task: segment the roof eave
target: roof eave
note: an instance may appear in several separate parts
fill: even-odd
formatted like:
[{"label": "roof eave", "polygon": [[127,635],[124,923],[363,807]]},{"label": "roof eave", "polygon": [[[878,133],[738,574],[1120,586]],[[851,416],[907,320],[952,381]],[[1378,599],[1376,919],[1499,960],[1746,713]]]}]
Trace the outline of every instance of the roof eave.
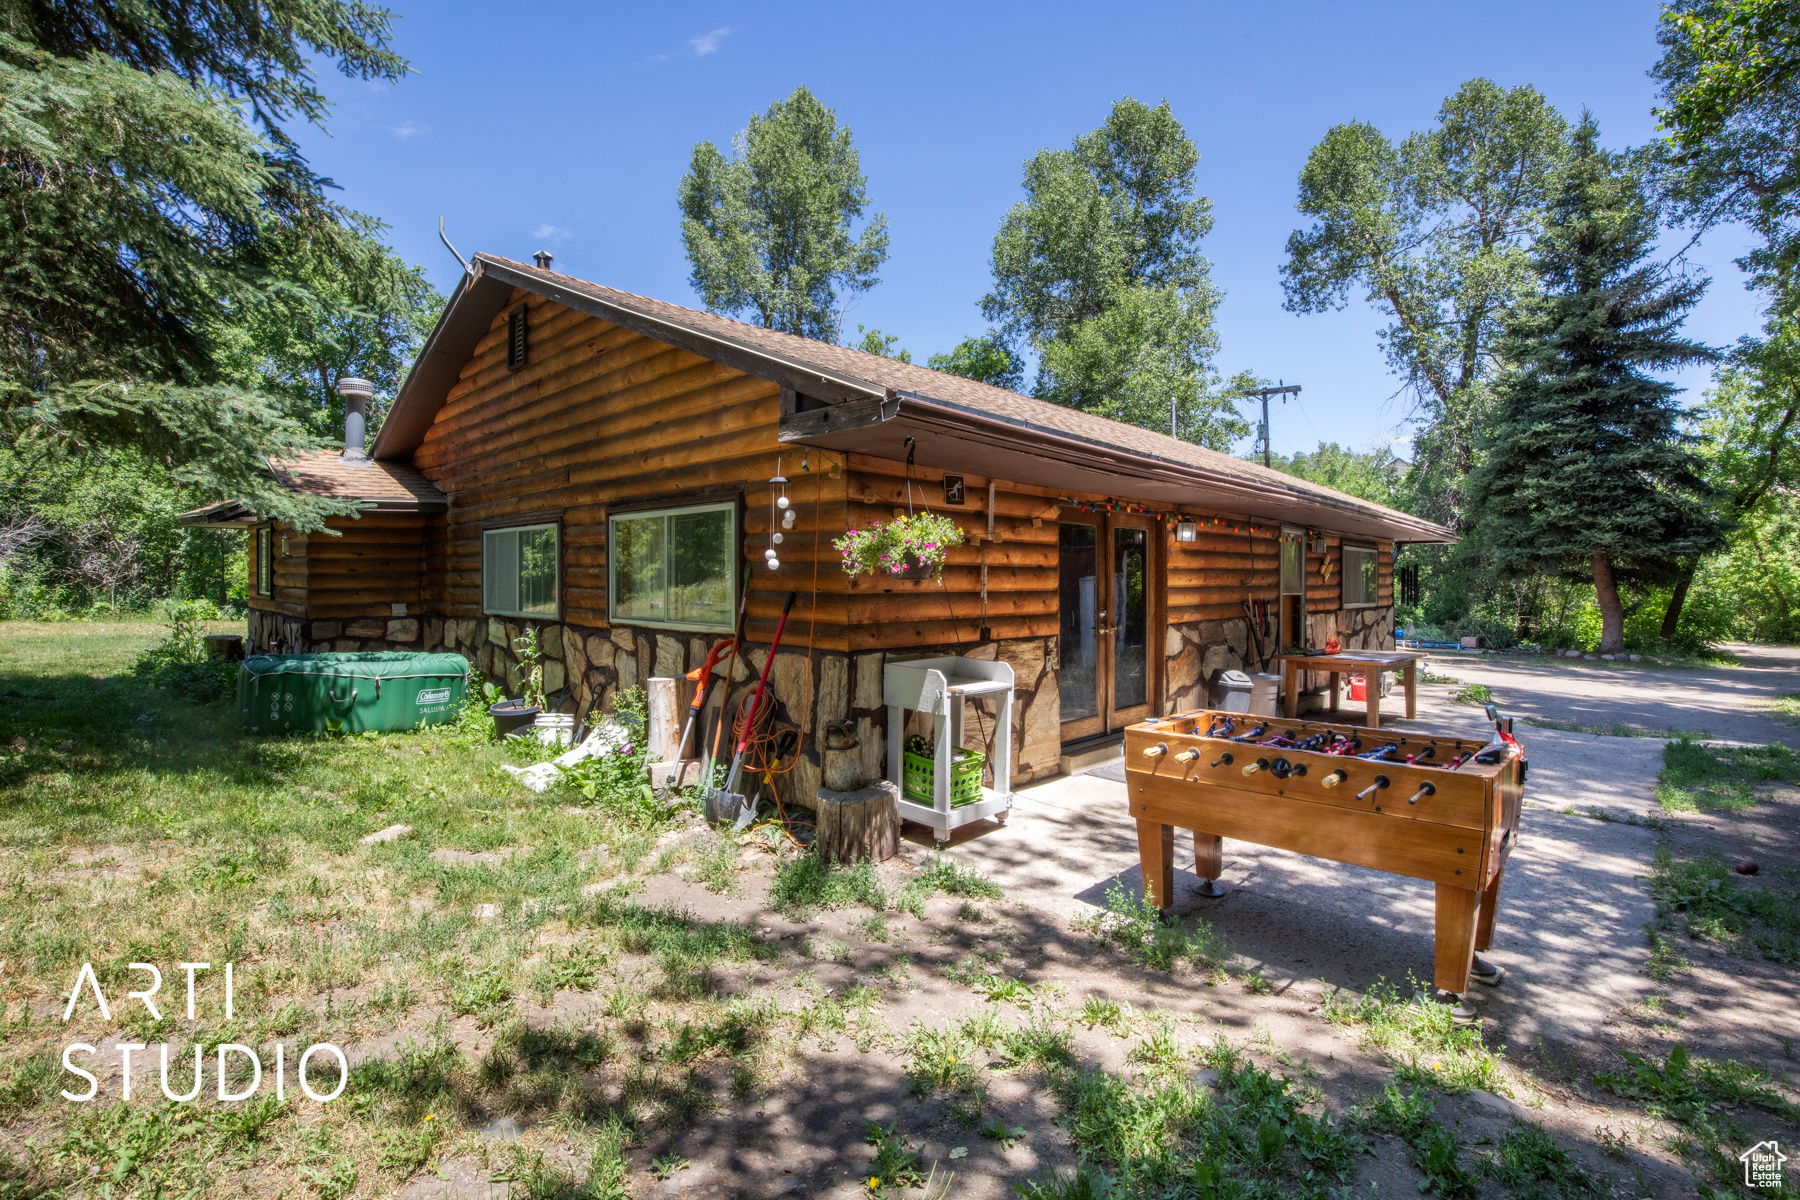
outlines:
[{"label": "roof eave", "polygon": [[[1394,510],[1228,473],[1079,437],[1057,430],[913,393],[896,393],[892,398],[790,413],[781,420],[781,440],[902,459],[904,438],[910,436],[917,462],[992,475],[991,459],[964,458],[955,442],[1059,463],[1060,486],[1128,497],[1209,506],[1230,505],[1252,515],[1281,520],[1309,520],[1341,532],[1407,543],[1449,544],[1459,540],[1454,531]],[[920,444],[927,432],[938,435],[939,441],[928,449]],[[1206,494],[1200,499],[1188,494],[1195,489]],[[1082,487],[1077,477],[1097,486]]]}]

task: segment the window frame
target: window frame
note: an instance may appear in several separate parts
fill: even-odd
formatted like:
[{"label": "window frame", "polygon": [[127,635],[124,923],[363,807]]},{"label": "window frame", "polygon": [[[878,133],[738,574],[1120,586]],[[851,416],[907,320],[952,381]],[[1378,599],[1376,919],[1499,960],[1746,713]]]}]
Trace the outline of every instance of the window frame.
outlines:
[{"label": "window frame", "polygon": [[[1346,609],[1379,607],[1379,577],[1380,547],[1345,543],[1340,546],[1340,587],[1341,607]],[[1350,561],[1352,554],[1360,555],[1367,554],[1375,567],[1374,589],[1372,594],[1362,601],[1351,602],[1348,597],[1348,581],[1351,576]],[[1359,569],[1358,575],[1359,581],[1361,577]]]},{"label": "window frame", "polygon": [[257,527],[255,544],[256,564],[256,595],[263,598],[272,598],[274,593],[274,576],[272,562],[274,532],[272,524],[265,524]]},{"label": "window frame", "polygon": [[[1295,527],[1283,526],[1277,538],[1278,596],[1307,595],[1307,554],[1303,531]],[[1287,547],[1291,544],[1298,546],[1297,586],[1290,588],[1287,576]]]},{"label": "window frame", "polygon": [[[607,515],[607,617],[609,624],[702,633],[734,633],[736,615],[746,584],[743,562],[744,513],[741,498],[734,496],[720,497],[715,494],[707,497],[693,496],[685,502],[643,502],[610,508]],[[617,611],[618,587],[617,522],[656,518],[666,519],[684,514],[710,511],[726,512],[730,520],[730,592],[727,601],[725,623],[718,625],[648,619],[634,616],[621,616]],[[667,564],[667,541],[665,541],[665,569]]]},{"label": "window frame", "polygon": [[[524,620],[561,621],[563,612],[563,567],[562,554],[564,547],[562,522],[559,517],[548,519],[529,517],[521,523],[508,522],[485,525],[482,530],[481,583],[483,616],[507,617]],[[509,533],[516,534],[543,529],[551,530],[555,539],[554,561],[555,575],[553,583],[554,611],[550,613],[494,609],[488,607],[488,551],[490,535]]]}]

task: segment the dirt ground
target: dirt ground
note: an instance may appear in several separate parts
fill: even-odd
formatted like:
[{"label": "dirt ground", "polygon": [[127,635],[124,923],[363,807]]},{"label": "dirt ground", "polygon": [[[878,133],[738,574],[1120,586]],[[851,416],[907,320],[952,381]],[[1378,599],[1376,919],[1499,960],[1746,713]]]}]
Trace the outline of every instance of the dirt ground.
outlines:
[{"label": "dirt ground", "polygon": [[[770,978],[807,970],[825,988],[845,989],[907,958],[919,982],[879,1010],[887,1036],[812,1053],[792,1077],[755,1105],[735,1107],[668,1144],[691,1164],[661,1185],[666,1194],[847,1197],[864,1194],[864,1120],[899,1121],[928,1161],[956,1170],[949,1196],[1004,1197],[1020,1182],[1076,1163],[1055,1101],[1029,1073],[995,1072],[988,1109],[1026,1134],[1007,1150],[953,1121],[942,1099],[917,1100],[907,1092],[906,1058],[893,1047],[915,1023],[944,1024],[981,1003],[940,974],[973,953],[1034,989],[1034,1004],[1078,1005],[1087,996],[1127,1002],[1143,1017],[1171,1016],[1184,1041],[1197,1045],[1221,1035],[1254,1059],[1319,1087],[1331,1109],[1345,1110],[1392,1078],[1393,1063],[1321,1014],[1328,997],[1429,974],[1433,901],[1428,884],[1229,842],[1223,899],[1200,899],[1192,872],[1178,873],[1177,918],[1202,918],[1236,950],[1231,981],[1149,970],[1094,944],[1075,924],[1101,910],[1113,881],[1141,892],[1120,763],[1024,789],[1006,826],[984,823],[959,832],[950,853],[1005,887],[1007,900],[983,905],[986,926],[959,919],[950,900],[934,901],[926,921],[896,920],[881,945],[859,937],[854,914],[832,912],[798,925],[762,910],[755,890],[737,902],[671,890],[701,917],[754,913],[766,937],[794,944]],[[1518,723],[1532,761],[1524,831],[1510,866],[1493,960],[1509,970],[1503,987],[1475,992],[1487,1044],[1505,1047],[1501,1091],[1439,1097],[1437,1114],[1471,1144],[1490,1143],[1518,1119],[1543,1126],[1614,1196],[1693,1196],[1695,1178],[1670,1148],[1671,1126],[1589,1083],[1621,1046],[1663,1058],[1678,1041],[1697,1054],[1745,1062],[1793,1082],[1793,970],[1699,948],[1689,970],[1661,984],[1648,976],[1645,928],[1655,911],[1644,877],[1659,837],[1681,852],[1710,846],[1791,868],[1800,827],[1800,790],[1746,812],[1665,819],[1653,795],[1664,741],[1533,727]],[[1437,659],[1432,670],[1457,682],[1423,685],[1416,726],[1479,734],[1487,728],[1481,710],[1448,699],[1464,683],[1486,683],[1505,713],[1559,722],[1686,729],[1736,741],[1800,743],[1800,731],[1755,711],[1756,701],[1800,689],[1800,654],[1742,649],[1745,667],[1679,668],[1475,655]],[[1365,1158],[1350,1193],[1417,1195],[1426,1181],[1392,1137]],[[1122,1070],[1134,1039],[1077,1024],[1073,1047],[1080,1064]],[[417,1182],[409,1196],[479,1195],[442,1177]],[[841,961],[818,963],[801,948],[822,941],[852,946]],[[926,831],[911,826],[902,872],[931,845]],[[1792,1132],[1754,1112],[1746,1116],[1757,1137]]]}]

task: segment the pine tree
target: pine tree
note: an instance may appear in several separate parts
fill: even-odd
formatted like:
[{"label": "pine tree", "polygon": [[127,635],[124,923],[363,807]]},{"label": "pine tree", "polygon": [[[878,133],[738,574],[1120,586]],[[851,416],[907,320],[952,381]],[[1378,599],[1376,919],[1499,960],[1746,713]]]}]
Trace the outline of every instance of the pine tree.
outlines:
[{"label": "pine tree", "polygon": [[1592,114],[1584,114],[1569,161],[1562,171],[1532,258],[1544,291],[1513,311],[1495,348],[1509,369],[1500,381],[1483,462],[1469,479],[1476,536],[1504,571],[1520,574],[1541,571],[1592,575],[1603,622],[1600,652],[1622,651],[1624,613],[1617,588],[1621,578],[1655,582],[1674,574],[1678,558],[1717,547],[1721,536],[1698,459],[1681,429],[1676,387],[1647,373],[1714,358],[1714,351],[1678,334],[1705,281],[1675,277],[1650,260],[1659,222],[1630,158],[1602,150]]}]

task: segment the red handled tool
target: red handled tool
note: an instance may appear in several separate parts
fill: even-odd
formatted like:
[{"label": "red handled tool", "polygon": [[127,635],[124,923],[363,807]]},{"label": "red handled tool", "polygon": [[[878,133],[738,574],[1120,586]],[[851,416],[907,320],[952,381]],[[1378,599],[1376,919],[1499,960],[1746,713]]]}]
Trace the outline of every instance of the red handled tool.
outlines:
[{"label": "red handled tool", "polygon": [[797,593],[789,592],[746,716],[744,727],[724,789],[711,791],[706,798],[706,816],[710,823],[724,819],[734,800],[739,808],[736,826],[740,830],[747,827],[755,818],[755,810],[744,796],[735,791],[758,710],[766,691],[769,678],[786,624]]},{"label": "red handled tool", "polygon": [[697,683],[677,753],[666,781],[666,786],[672,788],[676,786],[690,735],[695,730],[701,710],[708,693],[712,672],[722,656],[729,650],[735,651],[736,638],[728,638],[720,641],[711,648],[702,667],[688,672],[686,678]]}]

